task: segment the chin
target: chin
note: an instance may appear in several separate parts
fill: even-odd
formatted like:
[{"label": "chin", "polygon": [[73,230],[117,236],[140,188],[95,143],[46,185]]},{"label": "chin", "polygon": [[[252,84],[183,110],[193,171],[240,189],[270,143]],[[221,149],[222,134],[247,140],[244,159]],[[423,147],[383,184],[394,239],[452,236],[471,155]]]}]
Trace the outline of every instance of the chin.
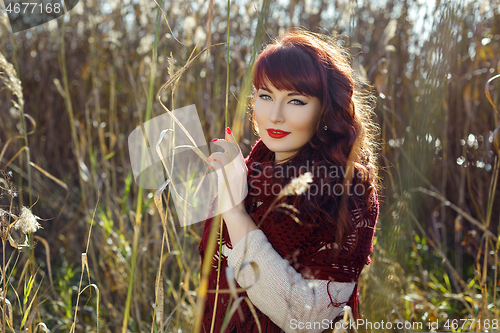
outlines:
[{"label": "chin", "polygon": [[283,147],[283,144],[281,143],[273,142],[273,139],[271,138],[262,138],[262,140],[269,150],[274,151],[272,152],[281,151]]},{"label": "chin", "polygon": [[288,156],[292,156],[296,154],[294,153],[297,153],[300,148],[301,147],[293,147],[281,145],[279,145],[267,144],[263,139],[264,143],[268,149],[276,154],[278,152],[287,154],[285,155]]}]

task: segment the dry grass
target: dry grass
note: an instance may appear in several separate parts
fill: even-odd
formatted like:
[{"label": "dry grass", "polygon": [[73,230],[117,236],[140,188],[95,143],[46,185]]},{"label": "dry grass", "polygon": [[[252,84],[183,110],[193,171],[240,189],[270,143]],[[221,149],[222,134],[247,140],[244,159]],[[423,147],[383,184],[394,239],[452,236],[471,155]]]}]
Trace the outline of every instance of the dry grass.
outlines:
[{"label": "dry grass", "polygon": [[[498,266],[500,204],[497,192],[498,150],[494,143],[498,135],[498,79],[488,81],[499,73],[500,36],[499,13],[484,0],[479,7],[462,6],[454,2],[440,4],[441,16],[432,11],[425,19],[433,37],[427,41],[414,31],[413,10],[420,5],[396,0],[379,9],[368,4],[361,8],[350,7],[341,2],[321,5],[318,12],[297,1],[285,9],[266,1],[257,13],[252,3],[231,4],[232,12],[228,30],[225,4],[188,2],[163,5],[171,30],[158,18],[155,2],[142,0],[137,4],[113,2],[101,10],[101,1],[79,3],[64,26],[61,20],[15,35],[9,33],[2,18],[0,38],[0,169],[10,169],[20,197],[0,200],[0,208],[32,206],[33,214],[47,220],[39,223],[44,227],[27,240],[28,249],[22,252],[7,247],[4,252],[9,280],[1,300],[4,320],[19,330],[24,317],[28,331],[74,332],[175,332],[192,330],[200,291],[200,260],[197,248],[202,230],[201,223],[182,228],[167,192],[144,192],[133,183],[127,147],[127,135],[144,121],[181,106],[196,103],[207,140],[221,136],[225,125],[227,95],[228,122],[246,154],[255,140],[246,107],[249,84],[249,61],[255,57],[264,42],[292,24],[347,33],[354,58],[353,65],[371,82],[378,97],[376,111],[382,132],[381,165],[383,169],[383,201],[372,264],[363,272],[361,298],[363,313],[370,320],[427,322],[439,319],[499,319]],[[207,46],[226,42],[228,32],[231,38],[228,82],[226,74],[227,49],[221,44],[201,53]],[[476,324],[461,331],[481,331]],[[158,90],[161,104],[153,100]],[[336,4],[338,8],[330,13],[327,8]],[[207,25],[214,30],[205,35]]]}]

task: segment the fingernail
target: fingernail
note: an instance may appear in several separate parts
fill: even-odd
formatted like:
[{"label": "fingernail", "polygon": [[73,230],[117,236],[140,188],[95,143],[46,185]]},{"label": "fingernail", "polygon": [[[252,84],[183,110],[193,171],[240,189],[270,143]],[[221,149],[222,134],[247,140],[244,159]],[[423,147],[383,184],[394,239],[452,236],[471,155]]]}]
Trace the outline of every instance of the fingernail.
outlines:
[{"label": "fingernail", "polygon": [[211,141],[214,142],[218,140],[218,138],[216,138]]},{"label": "fingernail", "polygon": [[229,127],[228,126],[226,130],[227,134],[232,134],[232,133]]}]

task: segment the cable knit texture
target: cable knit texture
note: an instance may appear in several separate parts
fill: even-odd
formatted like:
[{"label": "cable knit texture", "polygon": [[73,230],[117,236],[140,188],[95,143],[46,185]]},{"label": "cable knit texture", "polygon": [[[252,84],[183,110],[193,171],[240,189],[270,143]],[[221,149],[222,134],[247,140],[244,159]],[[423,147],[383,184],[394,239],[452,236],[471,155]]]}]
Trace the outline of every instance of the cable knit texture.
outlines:
[{"label": "cable knit texture", "polygon": [[[273,209],[262,222],[261,219],[275,198],[276,189],[272,190],[272,163],[268,160],[269,150],[259,138],[245,161],[249,171],[248,178],[249,192],[245,200],[245,207],[250,216],[257,224],[261,223],[260,228],[271,245],[281,257],[289,262],[292,267],[306,279],[316,279],[328,281],[327,290],[332,290],[328,286],[331,281],[357,283],[347,304],[353,309],[355,318],[359,318],[357,281],[363,267],[370,263],[369,255],[373,249],[373,240],[379,209],[378,199],[375,191],[368,212],[362,216],[361,209],[351,211],[351,219],[355,230],[346,237],[337,256],[331,254],[339,245],[335,243],[334,235],[320,224],[314,228],[308,223],[299,224],[281,209]],[[224,332],[258,332],[257,324],[247,303],[243,301],[239,305],[245,318],[241,319],[238,310],[232,317]],[[219,241],[217,241],[214,257],[212,259],[212,269],[209,276],[209,290],[215,290],[217,285],[217,271],[219,255],[221,259],[221,272],[219,282],[219,289],[229,289],[225,273],[228,266],[227,255],[219,253]],[[219,293],[213,332],[220,333],[229,302],[229,294]],[[202,332],[210,332],[215,299],[215,293],[208,293],[204,310]],[[281,328],[269,317],[256,307],[256,312],[263,332],[284,332]],[[199,247],[202,264],[212,223],[212,217],[205,221],[203,235]],[[227,227],[223,221],[222,245],[232,249]],[[330,306],[340,307],[346,304],[330,294]],[[290,198],[285,197],[278,203],[288,203]],[[240,292],[238,297],[248,297],[247,292]],[[300,221],[307,222],[305,217],[298,215]],[[216,196],[212,202],[212,211],[217,198]],[[292,294],[289,302],[295,301]],[[237,282],[237,288],[241,287]]]},{"label": "cable knit texture", "polygon": [[[262,230],[258,229],[250,232],[237,242],[227,256],[228,260],[228,266],[234,268],[234,276],[239,285],[243,287],[251,287],[247,291],[250,300],[259,310],[265,314],[284,331],[288,333],[306,332],[311,333],[321,333],[324,329],[324,320],[335,318],[343,313],[343,307],[333,307],[327,306],[331,303],[330,296],[334,299],[336,303],[343,304],[347,302],[355,287],[355,283],[337,282],[304,279],[300,273],[296,272],[289,262],[281,257],[268,241]],[[304,322],[318,323],[318,325],[305,331],[298,329],[297,322]],[[243,262],[255,262],[259,268],[259,278],[256,282],[256,275],[252,265],[243,265]],[[222,250],[223,254],[227,248],[223,246]]]}]

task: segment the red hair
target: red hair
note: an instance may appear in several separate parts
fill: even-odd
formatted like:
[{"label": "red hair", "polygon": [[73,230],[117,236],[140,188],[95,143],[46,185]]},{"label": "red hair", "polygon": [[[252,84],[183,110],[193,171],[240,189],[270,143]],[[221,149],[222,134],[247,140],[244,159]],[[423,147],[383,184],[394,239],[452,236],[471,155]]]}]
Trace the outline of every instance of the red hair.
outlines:
[{"label": "red hair", "polygon": [[[333,186],[340,183],[344,186],[348,182],[363,185],[365,190],[362,195],[340,196],[315,195],[311,197],[304,195],[294,197],[293,205],[302,213],[310,215],[313,220],[330,224],[338,242],[342,243],[347,232],[352,231],[352,224],[348,211],[361,206],[364,214],[371,206],[373,192],[378,186],[378,171],[375,152],[377,145],[376,139],[379,127],[372,121],[374,96],[364,86],[364,82],[357,77],[351,65],[349,51],[338,45],[341,40],[334,36],[327,36],[295,28],[273,41],[258,55],[253,67],[254,100],[258,89],[263,88],[269,90],[267,84],[270,83],[279,90],[287,90],[318,98],[322,108],[311,139],[293,156],[286,160],[285,164],[293,166],[292,171],[296,171],[309,160],[315,170],[324,170],[319,166],[343,168],[347,173],[345,177],[330,178],[327,173],[319,176],[314,173],[313,181],[319,186],[320,182]],[[283,184],[287,183],[290,179],[274,179]],[[254,131],[259,131],[254,117]],[[270,152],[270,160],[274,153]],[[292,177],[300,176],[294,173]],[[325,124],[329,129],[324,130]]]}]

